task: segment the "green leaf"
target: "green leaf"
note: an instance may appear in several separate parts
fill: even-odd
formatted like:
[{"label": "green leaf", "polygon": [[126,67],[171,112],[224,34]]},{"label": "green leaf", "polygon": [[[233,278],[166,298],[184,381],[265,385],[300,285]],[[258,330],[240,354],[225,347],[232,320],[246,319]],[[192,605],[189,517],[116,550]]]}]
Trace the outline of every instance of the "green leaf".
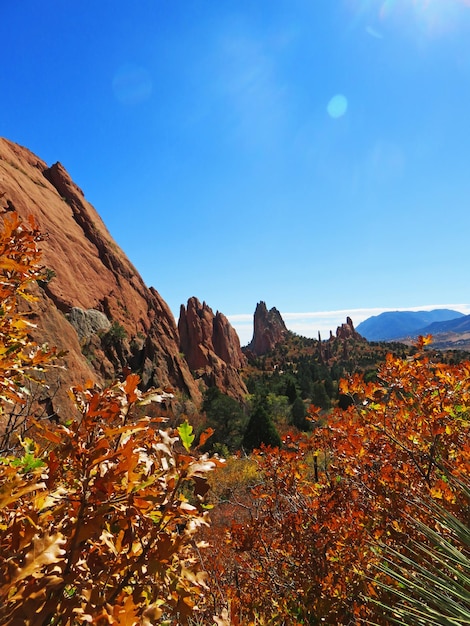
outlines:
[{"label": "green leaf", "polygon": [[177,428],[178,432],[183,445],[188,452],[189,452],[192,444],[194,440],[195,436],[193,433],[193,427],[189,424],[187,420]]},{"label": "green leaf", "polygon": [[43,467],[46,465],[44,461],[36,457],[32,454],[29,453],[20,458],[14,459],[11,463],[12,466],[21,469],[24,473],[28,473],[38,468]]}]

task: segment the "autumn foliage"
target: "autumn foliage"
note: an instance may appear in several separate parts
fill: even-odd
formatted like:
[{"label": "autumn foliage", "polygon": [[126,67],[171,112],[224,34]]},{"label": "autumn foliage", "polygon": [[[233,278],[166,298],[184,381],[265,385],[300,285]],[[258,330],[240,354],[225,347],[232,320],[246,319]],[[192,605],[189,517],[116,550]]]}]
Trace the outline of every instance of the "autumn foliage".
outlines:
[{"label": "autumn foliage", "polygon": [[[219,541],[212,541],[213,553],[206,563],[223,588],[221,595],[231,607],[232,623],[297,624],[354,624],[368,618],[375,623],[388,623],[367,598],[387,600],[386,592],[375,583],[380,575],[376,567],[381,558],[382,544],[401,551],[411,537],[416,536],[416,524],[410,524],[410,515],[432,525],[435,521],[429,518],[430,507],[422,507],[423,499],[429,498],[438,502],[464,522],[469,520],[468,502],[463,502],[450,477],[467,482],[470,463],[470,364],[446,365],[434,362],[425,352],[420,352],[414,359],[403,360],[389,356],[379,372],[377,381],[366,383],[360,375],[342,382],[342,391],[354,401],[347,411],[332,411],[326,424],[307,435],[286,437],[282,449],[265,448],[254,453],[252,460],[258,466],[258,479],[255,483],[231,492],[224,502],[225,516],[210,533],[219,532]],[[310,414],[316,421],[318,409],[311,406]]]},{"label": "autumn foliage", "polygon": [[46,346],[40,346],[31,340],[28,333],[33,325],[25,315],[18,312],[18,300],[22,299],[31,301],[35,299],[30,290],[31,284],[43,278],[44,270],[40,265],[41,255],[39,243],[44,239],[32,218],[26,227],[15,213],[11,213],[4,219],[3,228],[0,234],[0,401],[11,403],[25,403],[24,384],[25,377],[39,377],[44,367],[52,363],[56,351]]},{"label": "autumn foliage", "polygon": [[206,514],[201,507],[201,497],[205,491],[205,475],[214,465],[208,460],[194,458],[183,450],[178,432],[160,430],[154,419],[130,419],[133,407],[143,400],[136,386],[139,377],[133,375],[103,391],[91,388],[76,389],[74,393],[82,412],[81,421],[52,428],[39,424],[38,439],[45,442],[41,445],[28,442],[27,456],[4,464],[3,473],[1,554],[10,556],[0,561],[4,579],[0,592],[7,615],[26,624],[33,613],[43,623],[68,623],[83,622],[123,624],[150,623],[166,615],[177,617],[177,623],[185,623],[197,598],[206,586],[204,573],[200,571],[192,538],[199,526],[206,523]]},{"label": "autumn foliage", "polygon": [[[308,412],[315,427],[310,433],[285,435],[281,447],[264,447],[224,463],[191,450],[196,437],[187,421],[175,429],[165,427],[164,418],[146,416],[146,405],[161,398],[156,392],[140,392],[138,376],[130,373],[103,390],[91,383],[70,390],[79,415],[57,424],[28,417],[27,428],[15,433],[7,428],[9,445],[2,447],[0,461],[0,625],[13,625],[160,624],[272,625],[389,623],[378,607],[394,602],[386,569],[378,567],[387,550],[401,555],[411,539],[419,541],[416,520],[434,528],[433,506],[422,506],[423,501],[441,504],[454,518],[468,524],[470,510],[457,485],[468,482],[470,462],[470,363],[443,365],[427,351],[428,338],[421,338],[416,355],[405,360],[389,355],[372,382],[358,375],[342,381],[340,392],[351,399],[347,410],[333,409],[327,416],[313,405]],[[56,353],[31,341],[29,320],[19,310],[18,299],[32,297],[28,287],[41,277],[39,242],[41,237],[34,222],[25,227],[13,213],[5,222],[0,238],[0,399],[4,408],[25,402],[24,382],[29,376],[40,382],[42,370],[53,365]],[[197,445],[202,449],[210,432],[201,434]]]},{"label": "autumn foliage", "polygon": [[[145,417],[145,405],[158,398],[158,394],[142,393],[138,390],[139,377],[131,374],[102,391],[91,383],[71,391],[80,414],[79,419],[60,424],[30,419],[29,438],[19,439],[18,452],[0,457],[0,624],[65,624],[185,624],[206,589],[206,575],[200,568],[199,550],[203,547],[194,541],[196,530],[207,522],[204,500],[207,473],[214,468],[215,461],[191,455],[192,428],[186,423],[177,430],[162,429],[162,419]],[[39,253],[36,245],[39,237],[34,225],[24,228],[15,215],[6,221],[2,238],[2,315],[0,319],[0,383],[3,399],[8,402],[23,402],[22,382],[27,375],[48,366],[54,354],[38,347],[28,337],[28,323],[18,311],[18,298],[29,297],[25,287],[41,275],[38,269]]]}]

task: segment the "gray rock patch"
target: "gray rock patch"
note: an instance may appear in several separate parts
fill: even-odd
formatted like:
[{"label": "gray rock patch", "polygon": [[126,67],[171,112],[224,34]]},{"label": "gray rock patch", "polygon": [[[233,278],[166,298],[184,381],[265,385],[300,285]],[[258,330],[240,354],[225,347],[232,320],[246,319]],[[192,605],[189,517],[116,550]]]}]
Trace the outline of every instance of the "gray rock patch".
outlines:
[{"label": "gray rock patch", "polygon": [[106,331],[110,328],[111,323],[105,314],[97,310],[93,309],[84,310],[78,307],[73,307],[67,317],[69,321],[75,329],[80,341],[89,338],[100,331]]}]

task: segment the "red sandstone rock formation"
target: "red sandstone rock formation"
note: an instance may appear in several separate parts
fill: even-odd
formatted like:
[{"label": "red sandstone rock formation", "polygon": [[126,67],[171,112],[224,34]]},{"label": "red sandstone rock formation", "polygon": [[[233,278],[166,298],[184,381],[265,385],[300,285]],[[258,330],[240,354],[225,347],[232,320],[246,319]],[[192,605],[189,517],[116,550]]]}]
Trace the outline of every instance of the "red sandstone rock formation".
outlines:
[{"label": "red sandstone rock formation", "polygon": [[227,319],[222,313],[218,312],[214,315],[213,311],[204,301],[202,305],[197,298],[193,297],[188,300],[187,307],[181,305],[178,327],[180,338],[180,347],[191,370],[208,385],[216,385],[222,392],[241,400],[246,396],[247,390],[239,374],[239,369],[246,365],[246,360],[241,350],[239,338]]},{"label": "red sandstone rock formation", "polygon": [[[322,342],[319,333],[318,354],[322,363],[331,363],[341,350],[343,360],[348,360],[350,356],[350,344],[356,341],[366,341],[355,329],[351,318],[348,316],[345,323],[337,327],[336,334],[334,334],[330,329],[330,335],[327,341]],[[348,340],[354,340],[352,342]]]},{"label": "red sandstone rock formation", "polygon": [[358,340],[365,340],[355,329],[352,321],[350,317],[348,316],[345,323],[338,327],[336,331],[336,338],[339,339],[350,339],[350,338]]},{"label": "red sandstone rock formation", "polygon": [[[61,384],[65,387],[88,378],[101,380],[115,377],[126,365],[141,373],[145,386],[171,386],[183,391],[196,401],[200,400],[200,393],[186,362],[180,354],[178,333],[171,311],[155,289],[146,287],[141,277],[113,240],[95,209],[91,206],[60,163],[50,167],[28,150],[0,137],[0,192],[6,192],[0,203],[0,210],[16,210],[24,218],[31,213],[47,237],[43,244],[43,262],[54,278],[36,289],[40,299],[32,309],[37,326],[36,339],[69,351],[65,360],[68,371],[61,374]],[[83,335],[66,317],[74,307],[83,310],[78,318],[87,320],[96,331]],[[102,312],[109,322],[107,329],[106,320],[92,311]],[[81,352],[87,352],[88,362]]]},{"label": "red sandstone rock formation", "polygon": [[253,339],[246,349],[256,356],[260,356],[270,352],[273,348],[284,340],[288,332],[280,313],[276,308],[271,308],[268,312],[265,302],[261,301],[257,305],[254,316],[254,330]]}]

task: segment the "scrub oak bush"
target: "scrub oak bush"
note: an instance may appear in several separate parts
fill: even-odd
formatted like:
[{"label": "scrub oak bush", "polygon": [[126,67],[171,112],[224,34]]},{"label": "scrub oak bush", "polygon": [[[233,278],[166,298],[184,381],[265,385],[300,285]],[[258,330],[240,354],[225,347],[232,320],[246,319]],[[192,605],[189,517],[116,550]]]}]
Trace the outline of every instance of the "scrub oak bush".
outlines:
[{"label": "scrub oak bush", "polygon": [[[199,552],[204,547],[195,541],[195,533],[208,522],[204,501],[207,475],[217,463],[206,456],[192,456],[189,448],[193,438],[191,427],[186,424],[176,430],[162,428],[163,419],[142,417],[143,407],[158,395],[138,389],[139,377],[132,374],[102,390],[92,384],[74,388],[70,393],[80,413],[80,419],[60,424],[29,419],[28,438],[9,433],[19,444],[3,450],[0,463],[0,623],[5,625],[140,624],[184,624],[195,612],[207,589],[206,574],[201,570]],[[52,364],[56,353],[33,342],[27,333],[31,323],[18,310],[18,298],[32,299],[27,286],[41,278],[39,242],[41,238],[34,222],[25,227],[14,213],[5,219],[0,236],[0,398],[5,411],[12,404],[25,402],[24,380],[32,375],[40,380],[41,372]]]}]

